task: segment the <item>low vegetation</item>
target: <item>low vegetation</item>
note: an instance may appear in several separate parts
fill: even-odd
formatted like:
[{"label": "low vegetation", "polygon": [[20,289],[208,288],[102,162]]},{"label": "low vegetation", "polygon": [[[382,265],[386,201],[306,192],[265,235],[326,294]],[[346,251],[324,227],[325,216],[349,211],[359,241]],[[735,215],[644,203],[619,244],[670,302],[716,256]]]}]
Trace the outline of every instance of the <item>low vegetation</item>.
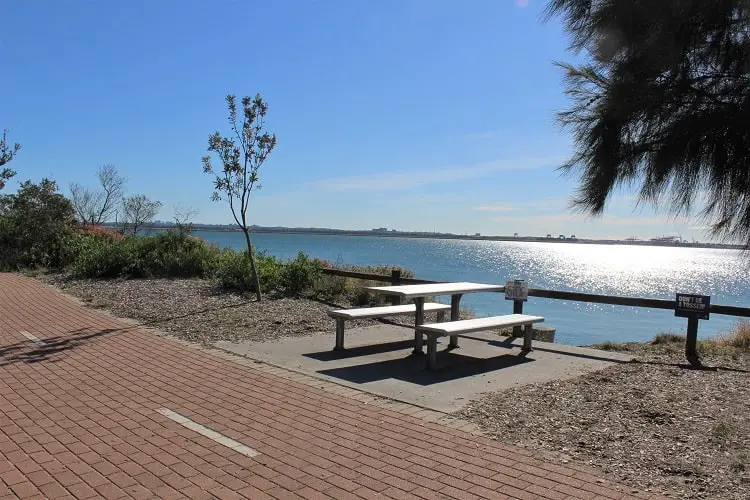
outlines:
[{"label": "low vegetation", "polygon": [[[220,292],[255,293],[252,267],[246,253],[218,247],[185,232],[167,231],[153,235],[137,237],[99,230],[92,232],[81,232],[70,240],[69,256],[64,269],[73,279],[201,278],[211,281]],[[255,257],[262,292],[275,298],[286,297],[344,301],[355,304],[376,304],[383,300],[381,296],[373,296],[362,289],[369,283],[325,274],[322,269],[329,266],[328,262],[310,257],[301,252],[293,259],[285,261],[260,252]],[[364,269],[350,266],[349,269]]]},{"label": "low vegetation", "polygon": [[[217,247],[190,235],[189,224],[181,224],[176,229],[145,236],[136,236],[136,230],[121,231],[82,221],[100,219],[113,210],[108,193],[121,194],[123,181],[113,169],[100,171],[103,193],[90,193],[80,188],[76,204],[62,195],[54,181],[45,179],[39,183],[23,182],[17,193],[0,196],[0,271],[17,271],[42,268],[60,272],[73,279],[116,279],[197,278],[209,281],[216,291],[258,295],[258,290],[273,297],[307,298],[360,305],[382,303],[383,297],[371,295],[362,289],[370,283],[324,274],[323,270],[330,263],[301,254],[287,262],[255,251],[255,261],[258,277],[254,276],[253,263],[246,253]],[[393,268],[347,268],[354,270],[359,269],[366,272],[390,273]],[[411,277],[411,272],[402,271],[403,277]],[[109,178],[116,178],[114,188]]]},{"label": "low vegetation", "polygon": [[[717,361],[737,361],[750,355],[750,321],[743,320],[737,322],[730,331],[712,338],[699,340],[697,344],[698,353],[704,358]],[[657,358],[662,359],[680,358],[683,354],[685,347],[685,335],[670,333],[661,333],[649,342],[632,342],[620,343],[608,341],[590,346],[602,350],[623,352],[647,359]]]}]

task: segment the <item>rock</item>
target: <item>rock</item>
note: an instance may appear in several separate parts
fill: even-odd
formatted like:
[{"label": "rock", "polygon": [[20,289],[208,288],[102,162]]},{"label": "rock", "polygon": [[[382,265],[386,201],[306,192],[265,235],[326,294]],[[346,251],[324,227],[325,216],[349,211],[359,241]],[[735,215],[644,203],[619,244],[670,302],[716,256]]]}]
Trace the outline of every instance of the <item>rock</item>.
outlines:
[{"label": "rock", "polygon": [[[534,340],[546,342],[554,342],[556,330],[554,327],[546,325],[535,325],[532,330],[532,339]],[[522,331],[519,336],[520,337],[524,336]]]}]

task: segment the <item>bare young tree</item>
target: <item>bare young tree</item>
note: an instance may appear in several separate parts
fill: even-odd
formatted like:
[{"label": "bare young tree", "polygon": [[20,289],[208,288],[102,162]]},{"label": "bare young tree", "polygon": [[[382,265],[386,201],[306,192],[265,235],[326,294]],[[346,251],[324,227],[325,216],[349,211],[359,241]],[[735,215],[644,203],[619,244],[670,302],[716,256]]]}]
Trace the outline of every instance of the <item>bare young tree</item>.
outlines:
[{"label": "bare young tree", "polygon": [[[208,155],[202,158],[204,172],[214,176],[214,186],[213,201],[219,201],[223,197],[227,200],[235,221],[244,233],[247,247],[247,254],[250,261],[253,285],[257,300],[263,300],[251,241],[247,215],[250,198],[253,190],[260,188],[258,171],[276,145],[276,136],[267,132],[264,125],[264,120],[269,107],[258,93],[253,99],[247,96],[242,99],[242,117],[238,122],[236,99],[234,95],[227,95],[226,100],[228,106],[230,127],[233,137],[223,137],[218,131],[208,137]],[[219,158],[222,168],[215,173],[211,162],[211,156],[214,152]]]},{"label": "bare young tree", "polygon": [[152,222],[162,206],[160,201],[151,200],[144,195],[136,195],[122,199],[123,226],[125,231],[132,231],[132,235],[137,235],[138,230],[144,225]]},{"label": "bare young tree", "polygon": [[76,218],[84,225],[90,224],[99,211],[98,208],[101,202],[101,193],[96,192],[77,183],[71,183],[69,187],[71,195],[70,198],[75,210]]},{"label": "bare young tree", "polygon": [[4,188],[7,181],[17,174],[15,171],[4,166],[12,160],[17,152],[21,149],[20,143],[16,143],[10,148],[7,143],[7,130],[3,130],[2,137],[0,140],[0,167],[2,167],[0,171],[0,191]]},{"label": "bare young tree", "polygon": [[174,213],[173,220],[175,226],[180,233],[190,233],[193,229],[193,222],[198,213],[198,211],[192,207],[184,207],[179,205],[174,208]]},{"label": "bare young tree", "polygon": [[120,175],[115,166],[111,164],[107,164],[100,167],[97,172],[97,176],[101,190],[95,191],[75,183],[70,184],[71,197],[78,219],[84,224],[92,224],[99,225],[111,219],[117,210],[117,205],[123,196],[126,179]]}]

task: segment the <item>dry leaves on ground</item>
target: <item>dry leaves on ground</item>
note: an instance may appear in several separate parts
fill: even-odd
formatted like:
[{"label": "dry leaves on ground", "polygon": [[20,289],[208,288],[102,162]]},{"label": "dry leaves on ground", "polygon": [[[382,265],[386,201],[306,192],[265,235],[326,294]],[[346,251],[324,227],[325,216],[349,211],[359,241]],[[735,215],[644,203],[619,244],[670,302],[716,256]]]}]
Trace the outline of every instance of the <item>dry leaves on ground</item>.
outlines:
[{"label": "dry leaves on ground", "polygon": [[[308,335],[317,332],[327,331],[334,332],[334,322],[326,313],[335,306],[305,299],[269,298],[258,304],[253,297],[232,293],[219,293],[209,280],[200,279],[72,280],[59,273],[36,276],[42,281],[57,287],[81,300],[89,306],[106,310],[119,317],[130,318],[149,326],[161,329],[185,340],[207,344],[220,340],[235,341],[246,340],[261,341],[290,336]],[[374,325],[374,321],[348,321],[347,328]],[[390,318],[402,324],[413,322],[413,317]],[[337,307],[348,307],[348,304],[338,304]]]},{"label": "dry leaves on ground", "polygon": [[726,368],[715,371],[694,370],[678,366],[683,360],[678,356],[668,359],[661,353],[652,357],[642,357],[640,362],[621,364],[571,380],[532,385],[489,395],[462,410],[462,416],[475,422],[495,438],[506,443],[559,452],[561,456],[602,468],[616,479],[637,488],[665,492],[683,498],[750,499],[750,374],[744,370],[750,366],[750,355],[723,361]]}]

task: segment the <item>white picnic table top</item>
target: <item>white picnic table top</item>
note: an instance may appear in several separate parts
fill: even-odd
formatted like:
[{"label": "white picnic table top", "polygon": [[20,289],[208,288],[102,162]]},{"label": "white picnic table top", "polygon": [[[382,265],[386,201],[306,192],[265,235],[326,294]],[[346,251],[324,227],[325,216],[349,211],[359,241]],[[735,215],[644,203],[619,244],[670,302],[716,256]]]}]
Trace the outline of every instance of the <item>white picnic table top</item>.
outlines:
[{"label": "white picnic table top", "polygon": [[393,295],[408,298],[413,298],[426,297],[440,295],[456,295],[477,292],[492,292],[505,290],[503,285],[497,285],[467,282],[456,282],[454,283],[418,284],[414,285],[402,285],[378,287],[366,287],[365,289],[372,292],[387,295]]}]

